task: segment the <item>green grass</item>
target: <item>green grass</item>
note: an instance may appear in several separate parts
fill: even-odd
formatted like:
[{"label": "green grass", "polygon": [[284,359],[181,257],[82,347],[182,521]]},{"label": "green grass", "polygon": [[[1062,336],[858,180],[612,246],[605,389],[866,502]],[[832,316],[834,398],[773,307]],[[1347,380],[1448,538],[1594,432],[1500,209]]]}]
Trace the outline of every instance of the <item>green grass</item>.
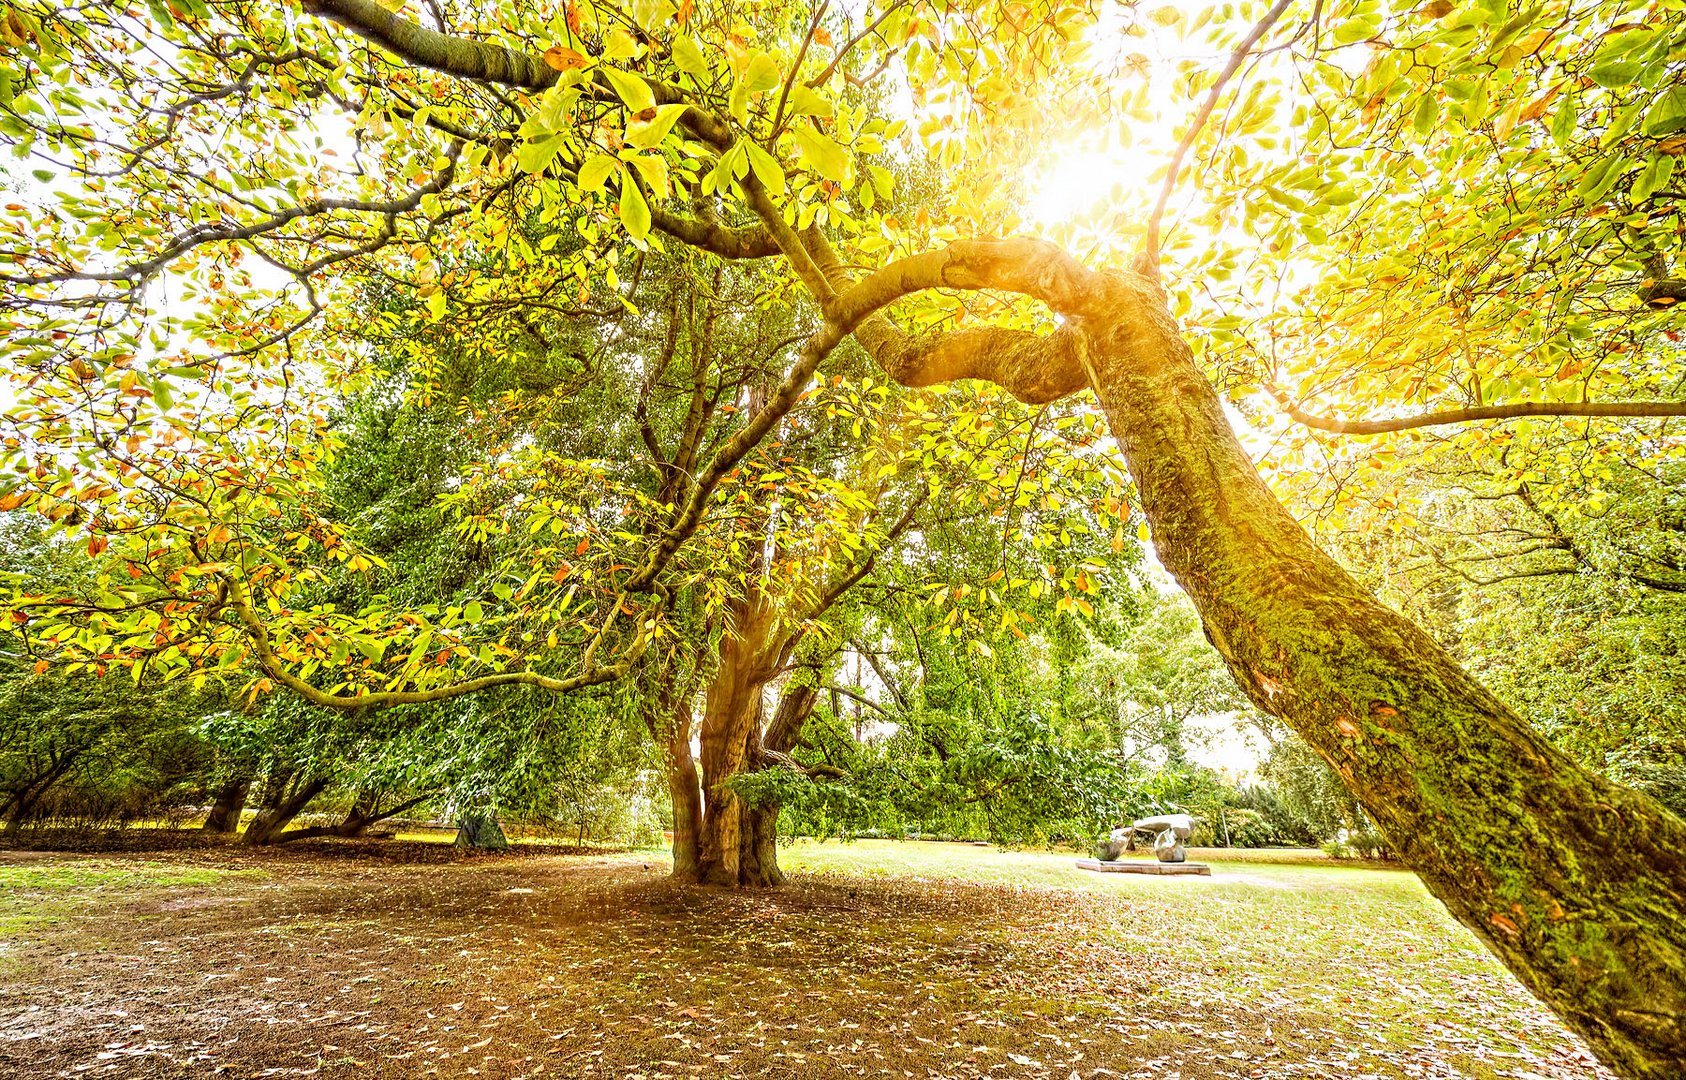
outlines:
[{"label": "green grass", "polygon": [[151,890],[212,885],[231,876],[253,877],[257,871],[188,866],[163,862],[74,858],[63,861],[36,861],[0,866],[0,947],[5,947],[36,930],[106,901],[131,900]]},{"label": "green grass", "polygon": [[[1396,1002],[1396,1008],[1365,1010],[1365,1036],[1385,1041],[1407,1040],[1435,1021],[1436,1001],[1490,997],[1497,988],[1520,991],[1470,932],[1454,921],[1411,872],[1350,866],[1293,852],[1291,865],[1254,861],[1261,853],[1249,853],[1245,862],[1209,858],[1213,877],[1104,874],[1077,869],[1075,853],[1017,851],[953,844],[862,840],[854,842],[797,842],[780,854],[786,872],[838,877],[893,878],[911,882],[995,883],[1034,892],[1091,895],[1097,900],[1085,913],[1114,952],[1148,958],[1171,958],[1199,976],[1198,994],[1236,1004],[1264,999],[1338,1017],[1357,1000]],[[1534,1020],[1534,1012],[1494,998],[1489,1009],[1469,1013],[1488,1037],[1511,1041]]]}]

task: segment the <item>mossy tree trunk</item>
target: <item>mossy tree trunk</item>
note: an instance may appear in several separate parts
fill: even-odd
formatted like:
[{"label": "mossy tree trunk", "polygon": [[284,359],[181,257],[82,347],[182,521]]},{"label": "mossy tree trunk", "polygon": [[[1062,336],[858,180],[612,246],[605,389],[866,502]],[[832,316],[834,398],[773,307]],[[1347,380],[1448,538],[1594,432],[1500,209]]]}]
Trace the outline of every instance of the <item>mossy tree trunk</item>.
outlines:
[{"label": "mossy tree trunk", "polygon": [[510,844],[496,816],[491,813],[480,811],[462,812],[458,817],[458,833],[453,843],[456,848],[468,850],[495,851],[508,850]]},{"label": "mossy tree trunk", "polygon": [[[1647,796],[1602,779],[1567,758],[1470,676],[1428,634],[1372,597],[1319,548],[1273,495],[1235,436],[1154,282],[1135,274],[1091,273],[1052,246],[1033,241],[978,241],[915,257],[871,277],[831,306],[832,317],[850,325],[893,377],[912,386],[969,376],[999,382],[1026,400],[1047,401],[1092,385],[1128,462],[1159,558],[1194,601],[1209,638],[1253,703],[1290,725],[1331,764],[1432,892],[1526,984],[1626,1076],[1650,1080],[1686,1076],[1686,824]],[[910,338],[869,315],[894,297],[937,285],[1004,288],[1038,297],[1066,318],[1049,336],[990,329]]]}]

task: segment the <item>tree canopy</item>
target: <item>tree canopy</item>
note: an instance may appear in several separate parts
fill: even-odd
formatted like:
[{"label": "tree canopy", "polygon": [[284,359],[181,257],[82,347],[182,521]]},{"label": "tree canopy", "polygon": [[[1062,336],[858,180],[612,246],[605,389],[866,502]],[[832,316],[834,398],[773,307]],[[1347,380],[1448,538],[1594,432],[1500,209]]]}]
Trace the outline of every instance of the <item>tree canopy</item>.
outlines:
[{"label": "tree canopy", "polygon": [[[7,412],[8,484],[0,508],[34,510],[99,561],[100,582],[76,594],[20,590],[7,609],[22,648],[65,671],[199,679],[251,669],[251,695],[286,689],[317,706],[361,714],[524,686],[561,694],[679,669],[703,650],[717,653],[701,731],[703,876],[753,881],[764,820],[731,792],[747,761],[790,752],[811,699],[763,718],[761,689],[801,649],[826,639],[819,622],[930,506],[1002,520],[1004,541],[1046,553],[1041,569],[951,590],[993,608],[946,624],[974,650],[1040,602],[1088,615],[1101,577],[1074,549],[1151,538],[1246,697],[1296,730],[1333,767],[1439,897],[1616,1067],[1633,1076],[1671,1076],[1686,1059],[1686,825],[1650,798],[1581,769],[1315,545],[1288,508],[1415,528],[1396,464],[1479,469],[1573,533],[1630,483],[1667,485],[1681,454],[1676,257],[1682,231],[1674,162],[1686,147],[1680,6],[1672,3],[1229,4],[1202,8],[894,0],[869,7],[657,0],[481,5],[157,0],[146,5],[5,3],[0,128],[28,173],[0,234],[16,402]],[[460,596],[360,592],[352,580],[391,566],[329,502],[324,479],[346,447],[330,407],[398,366],[408,401],[475,418],[445,492],[460,542],[491,550]],[[1639,574],[1672,583],[1669,547],[1628,552]],[[1060,190],[1044,182],[1074,168],[1102,182]],[[690,708],[682,676],[667,711]]]}]

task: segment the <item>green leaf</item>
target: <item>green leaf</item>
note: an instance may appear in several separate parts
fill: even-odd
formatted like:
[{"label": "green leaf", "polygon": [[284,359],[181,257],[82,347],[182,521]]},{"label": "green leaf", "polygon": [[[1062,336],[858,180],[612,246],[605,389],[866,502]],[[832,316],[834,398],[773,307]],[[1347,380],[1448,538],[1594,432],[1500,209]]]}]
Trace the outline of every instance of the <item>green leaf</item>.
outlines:
[{"label": "green leaf", "polygon": [[791,129],[804,160],[822,177],[841,183],[847,177],[848,157],[846,151],[830,138],[803,125],[799,125]]},{"label": "green leaf", "polygon": [[613,61],[636,57],[640,52],[639,45],[624,27],[617,24],[611,27],[605,37],[602,55],[603,59]]},{"label": "green leaf", "polygon": [[541,140],[523,144],[517,152],[517,163],[522,171],[535,174],[540,173],[555,159],[566,141],[566,133],[557,133]]},{"label": "green leaf", "polygon": [[1432,91],[1422,95],[1413,114],[1413,127],[1420,136],[1428,136],[1434,128],[1439,117],[1439,105],[1436,95]]},{"label": "green leaf", "polygon": [[161,412],[169,412],[173,407],[173,396],[167,380],[156,380],[152,385],[153,397],[155,403]]},{"label": "green leaf", "polygon": [[1578,113],[1573,97],[1566,94],[1552,120],[1551,133],[1554,142],[1560,147],[1566,147],[1573,137],[1577,127]]},{"label": "green leaf", "polygon": [[578,179],[578,187],[583,192],[600,193],[604,188],[607,178],[612,174],[620,171],[620,161],[613,156],[600,154],[588,157],[579,170]]},{"label": "green leaf", "polygon": [[764,187],[775,194],[782,194],[785,189],[785,173],[775,158],[753,140],[745,139],[740,142],[746,149],[750,167]]},{"label": "green leaf", "polygon": [[1655,155],[1632,187],[1632,196],[1635,202],[1643,201],[1667,184],[1673,173],[1675,166],[1675,158],[1666,154]]},{"label": "green leaf", "polygon": [[659,106],[654,118],[646,122],[634,123],[627,128],[626,142],[633,146],[644,149],[652,149],[663,141],[679,118],[689,106],[683,103],[677,103]]},{"label": "green leaf", "polygon": [[465,621],[471,623],[478,623],[484,617],[483,606],[477,601],[471,601],[463,607],[462,615]]},{"label": "green leaf", "polygon": [[746,92],[752,94],[761,93],[779,86],[781,82],[781,72],[778,63],[767,53],[758,51],[750,58],[743,77],[740,81]]},{"label": "green leaf", "polygon": [[1596,165],[1587,172],[1575,189],[1575,194],[1580,197],[1589,204],[1596,204],[1611,189],[1622,174],[1627,164],[1627,159],[1619,154]]},{"label": "green leaf", "polygon": [[635,168],[656,197],[664,199],[668,197],[669,191],[668,166],[666,160],[658,156],[643,155],[631,158],[629,163]]},{"label": "green leaf", "polygon": [[1686,128],[1686,87],[1676,86],[1671,88],[1656,101],[1646,118],[1644,130],[1647,135],[1654,137],[1662,137]]},{"label": "green leaf", "polygon": [[1373,14],[1347,20],[1338,26],[1334,32],[1333,37],[1337,44],[1349,45],[1375,36],[1379,28],[1379,17]]},{"label": "green leaf", "polygon": [[619,99],[635,114],[655,106],[654,95],[649,85],[641,76],[609,66],[603,66],[599,69],[610,83]]},{"label": "green leaf", "polygon": [[709,67],[699,48],[693,39],[685,35],[676,35],[672,42],[672,55],[675,65],[680,71],[699,78],[709,75]]},{"label": "green leaf", "polygon": [[622,224],[634,239],[642,240],[648,235],[651,225],[651,216],[647,202],[631,177],[623,175],[621,182],[621,191],[619,207]]},{"label": "green leaf", "polygon": [[1617,89],[1630,85],[1637,80],[1644,66],[1637,61],[1617,61],[1595,65],[1586,74],[1597,84],[1607,89]]}]

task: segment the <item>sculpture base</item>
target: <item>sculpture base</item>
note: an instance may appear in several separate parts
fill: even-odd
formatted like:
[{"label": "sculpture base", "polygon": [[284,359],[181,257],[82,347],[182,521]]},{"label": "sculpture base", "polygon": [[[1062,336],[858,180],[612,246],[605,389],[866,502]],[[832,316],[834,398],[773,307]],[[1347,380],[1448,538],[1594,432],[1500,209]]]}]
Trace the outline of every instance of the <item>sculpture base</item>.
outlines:
[{"label": "sculpture base", "polygon": [[1135,860],[1129,861],[1104,862],[1096,859],[1078,859],[1075,864],[1081,869],[1102,872],[1156,875],[1197,875],[1210,876],[1211,870],[1209,865],[1189,862],[1175,863],[1152,862]]}]

